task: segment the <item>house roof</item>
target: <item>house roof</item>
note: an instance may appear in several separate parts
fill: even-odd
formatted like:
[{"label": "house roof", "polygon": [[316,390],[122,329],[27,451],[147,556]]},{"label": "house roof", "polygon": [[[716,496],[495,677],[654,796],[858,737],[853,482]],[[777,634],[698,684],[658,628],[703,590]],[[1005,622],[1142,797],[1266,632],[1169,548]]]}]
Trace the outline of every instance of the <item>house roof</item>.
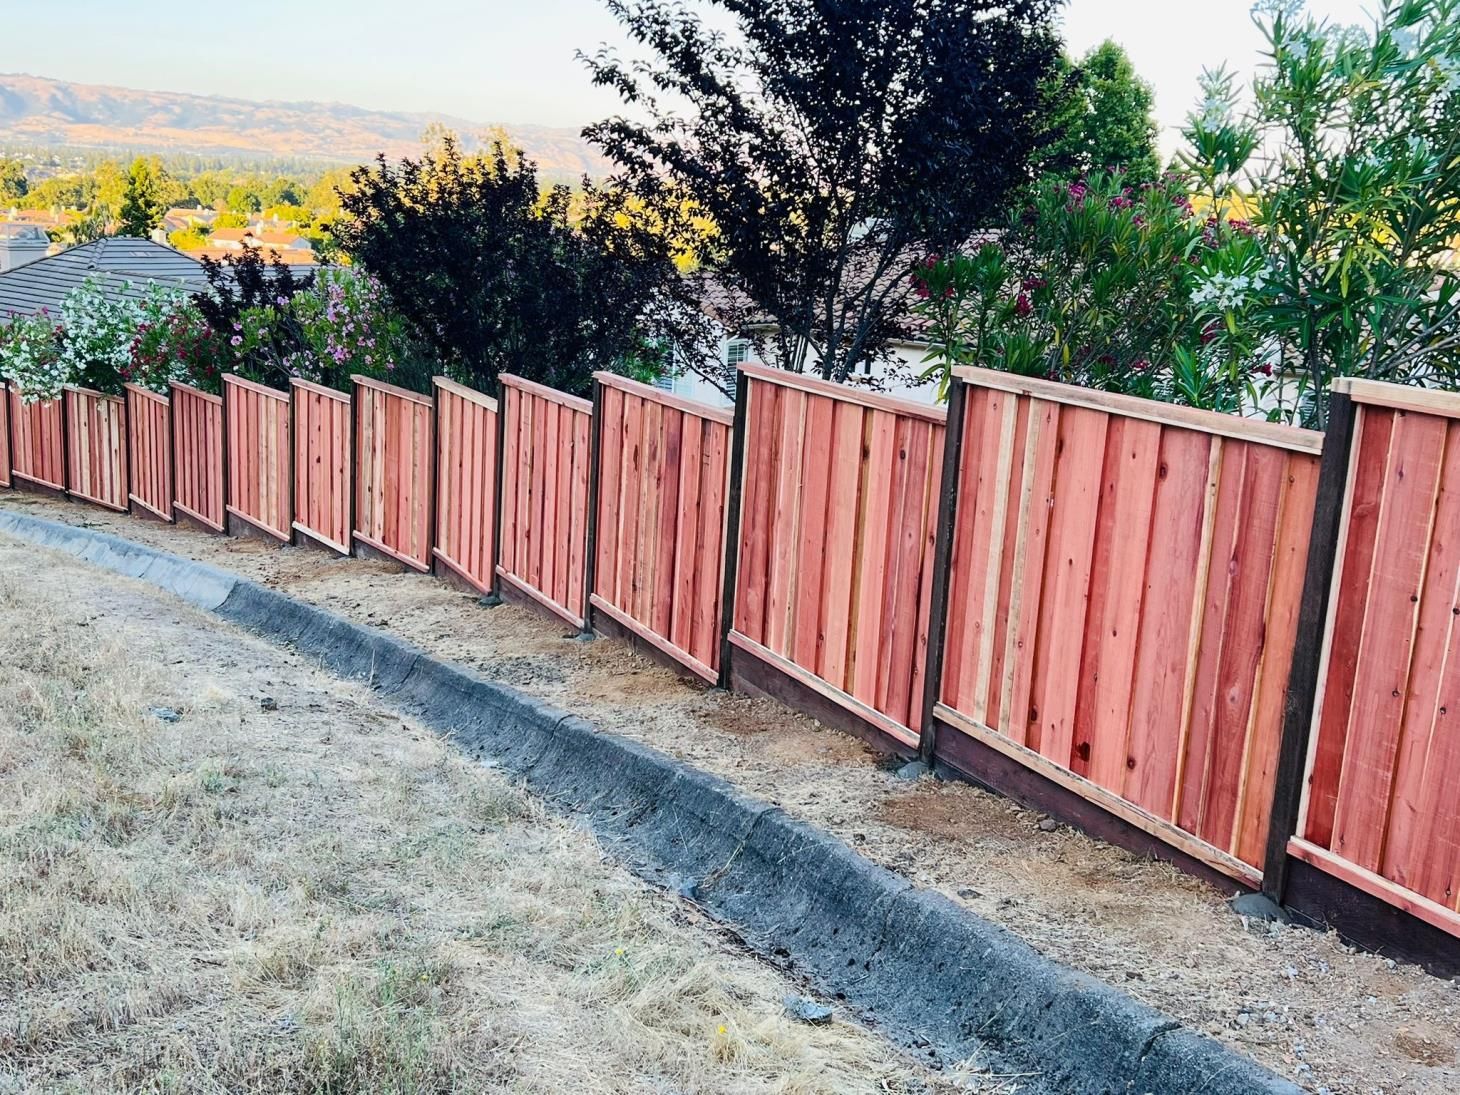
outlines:
[{"label": "house roof", "polygon": [[142,298],[149,283],[173,285],[191,292],[204,290],[208,285],[201,264],[171,248],[147,240],[125,237],[110,237],[28,262],[0,275],[0,322],[16,316],[36,314],[43,309],[57,311],[66,295],[92,275],[100,278],[109,292],[121,297]]},{"label": "house roof", "polygon": [[[287,249],[270,246],[254,247],[265,262],[270,262],[276,259],[287,265],[313,266],[318,264],[318,260],[313,251],[309,249]],[[183,252],[186,257],[199,259],[208,258],[218,261],[230,260],[237,261],[241,256],[241,251],[237,249],[206,247],[205,248]]]}]

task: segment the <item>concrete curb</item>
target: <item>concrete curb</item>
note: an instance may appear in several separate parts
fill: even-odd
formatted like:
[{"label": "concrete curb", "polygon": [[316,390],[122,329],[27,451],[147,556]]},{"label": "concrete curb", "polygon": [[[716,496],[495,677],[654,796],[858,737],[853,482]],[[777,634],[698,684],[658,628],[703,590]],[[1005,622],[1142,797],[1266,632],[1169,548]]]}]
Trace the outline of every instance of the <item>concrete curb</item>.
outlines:
[{"label": "concrete curb", "polygon": [[686,894],[739,931],[755,949],[865,1013],[900,1042],[925,1048],[944,1063],[972,1059],[1001,1073],[1030,1076],[1021,1090],[1095,1095],[1200,1092],[1206,1095],[1296,1095],[1300,1089],[1217,1042],[1195,1032],[1094,978],[1050,961],[1011,933],[861,857],[841,841],[735,789],[727,782],[452,664],[442,662],[392,635],[366,628],[237,576],[103,533],[0,510],[0,532],[69,553],[113,572],[147,581],[239,625],[313,655],[334,674],[361,680],[470,754],[490,758],[560,809],[585,816],[597,834],[640,873]]}]

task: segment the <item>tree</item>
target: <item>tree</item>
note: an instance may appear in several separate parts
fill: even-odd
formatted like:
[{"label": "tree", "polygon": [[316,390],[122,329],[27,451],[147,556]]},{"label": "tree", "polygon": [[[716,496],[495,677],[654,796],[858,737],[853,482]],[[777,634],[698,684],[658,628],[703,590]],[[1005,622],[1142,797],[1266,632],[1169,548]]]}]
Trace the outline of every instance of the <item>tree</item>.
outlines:
[{"label": "tree", "polygon": [[263,204],[262,200],[258,192],[251,185],[241,184],[230,188],[226,195],[225,202],[229,211],[246,215],[259,212]]},{"label": "tree", "polygon": [[627,195],[585,181],[578,197],[561,185],[542,195],[533,162],[497,143],[483,155],[465,157],[448,134],[433,153],[392,166],[381,156],[375,166],[355,170],[350,191],[341,193],[343,213],[332,229],[343,251],[382,283],[395,307],[416,325],[422,337],[456,378],[483,388],[493,386],[500,371],[511,371],[568,391],[587,392],[594,369],[616,369],[663,330],[656,318],[673,311],[663,304],[681,285],[672,262],[670,242],[627,214]]},{"label": "tree", "polygon": [[168,207],[166,177],[160,162],[156,157],[147,158],[137,157],[130,167],[119,211],[118,228],[121,235],[147,238],[160,223]]},{"label": "tree", "polygon": [[28,192],[28,182],[23,162],[16,159],[0,159],[0,202],[14,202],[24,198]]},{"label": "tree", "polygon": [[1044,92],[1050,104],[1050,127],[1053,137],[1045,155],[1045,170],[1071,178],[1110,168],[1120,168],[1131,183],[1154,182],[1160,171],[1156,147],[1157,125],[1152,114],[1154,98],[1150,85],[1139,77],[1123,48],[1109,39],[1088,52],[1078,65],[1062,57],[1057,75],[1046,84]]},{"label": "tree", "polygon": [[786,0],[763,4],[713,0],[711,22],[733,19],[735,32],[725,36],[687,8],[646,0],[607,0],[608,7],[652,60],[640,66],[604,49],[586,60],[596,85],[614,88],[642,121],[619,116],[590,127],[585,134],[617,163],[624,179],[669,224],[688,201],[716,230],[698,249],[701,263],[775,325],[773,359],[800,372],[816,357],[820,375],[841,381],[875,360],[891,360],[889,345],[907,309],[912,265],[928,253],[960,244],[1004,207],[1012,190],[1030,180],[1029,161],[1041,142],[1039,89],[1059,55],[1050,27],[1054,0]]}]

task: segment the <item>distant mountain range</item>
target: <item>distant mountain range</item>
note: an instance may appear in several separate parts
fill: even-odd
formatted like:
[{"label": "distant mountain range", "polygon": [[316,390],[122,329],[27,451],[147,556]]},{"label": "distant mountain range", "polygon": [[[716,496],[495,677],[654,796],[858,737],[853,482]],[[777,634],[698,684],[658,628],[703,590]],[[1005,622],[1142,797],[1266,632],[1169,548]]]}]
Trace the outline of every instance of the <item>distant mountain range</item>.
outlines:
[{"label": "distant mountain range", "polygon": [[[420,153],[420,135],[436,121],[459,133],[467,144],[492,126],[446,115],[374,111],[337,103],[264,101],[91,85],[18,74],[0,74],[0,144],[110,147],[173,153],[293,156],[352,163],[368,161],[381,152],[392,158]],[[528,125],[506,125],[507,133],[536,161],[545,176],[606,175],[608,162],[573,129]]]}]

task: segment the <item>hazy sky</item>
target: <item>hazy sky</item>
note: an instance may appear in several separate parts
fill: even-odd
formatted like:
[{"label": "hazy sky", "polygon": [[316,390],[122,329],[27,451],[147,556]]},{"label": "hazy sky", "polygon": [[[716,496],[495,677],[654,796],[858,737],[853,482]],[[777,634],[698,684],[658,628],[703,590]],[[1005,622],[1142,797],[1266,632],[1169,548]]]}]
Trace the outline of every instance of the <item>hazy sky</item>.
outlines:
[{"label": "hazy sky", "polygon": [[[599,0],[254,0],[250,4],[188,9],[172,0],[0,0],[0,72],[22,72],[85,82],[267,99],[323,99],[374,108],[446,113],[481,122],[535,123],[576,127],[615,110],[614,96],[591,86],[573,51],[621,40]],[[1067,43],[1076,54],[1110,36],[1127,47],[1139,72],[1155,86],[1158,118],[1165,127],[1178,126],[1194,101],[1200,68],[1225,61],[1245,74],[1258,62],[1261,42],[1248,17],[1252,0],[1069,0],[1063,20]],[[1366,21],[1373,4],[1356,0],[1310,0],[1311,11],[1339,22]]]}]

